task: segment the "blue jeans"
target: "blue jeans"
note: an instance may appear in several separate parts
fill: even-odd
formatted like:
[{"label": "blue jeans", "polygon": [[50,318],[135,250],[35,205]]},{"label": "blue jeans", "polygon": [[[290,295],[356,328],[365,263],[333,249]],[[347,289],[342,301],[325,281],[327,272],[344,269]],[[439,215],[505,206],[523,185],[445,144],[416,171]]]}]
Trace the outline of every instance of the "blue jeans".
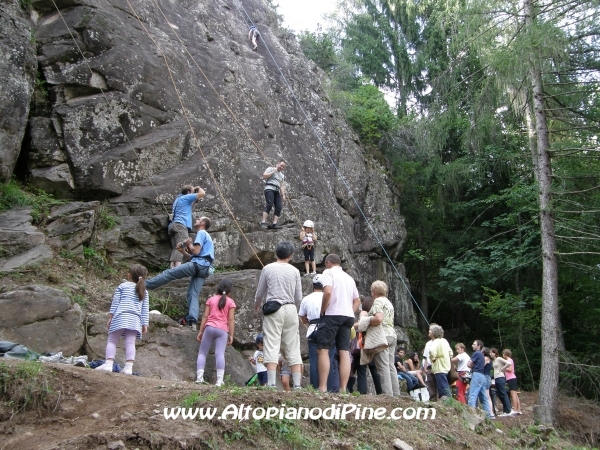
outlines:
[{"label": "blue jeans", "polygon": [[486,393],[487,381],[486,377],[481,373],[474,372],[471,379],[469,391],[468,401],[468,405],[474,408],[476,407],[477,399],[481,402],[482,407],[488,417],[490,417],[489,413],[490,407]]},{"label": "blue jeans", "polygon": [[[309,353],[310,377],[310,382],[313,387],[318,390],[319,386],[317,343],[308,341]],[[330,370],[327,382],[327,388],[328,392],[339,392],[340,386],[338,364],[334,357],[335,353],[335,349],[329,349],[330,365]]]},{"label": "blue jeans", "polygon": [[188,262],[177,267],[169,269],[154,277],[146,281],[146,289],[151,290],[155,289],[174,280],[190,277],[190,280],[187,293],[188,313],[186,317],[186,322],[198,322],[199,308],[199,303],[198,298],[205,280],[208,276],[209,266],[203,266],[193,262]]},{"label": "blue jeans", "polygon": [[407,391],[409,392],[413,390],[418,384],[418,380],[416,377],[405,372],[397,372],[397,376],[400,381],[402,379],[406,380],[407,384]]},{"label": "blue jeans", "polygon": [[452,393],[448,382],[447,373],[443,372],[434,374],[436,381],[438,393],[439,398],[446,396],[452,398]]},{"label": "blue jeans", "polygon": [[506,381],[505,377],[499,377],[495,379],[496,392],[499,397],[503,407],[503,412],[507,414],[511,412],[512,407],[507,393],[506,386]]}]

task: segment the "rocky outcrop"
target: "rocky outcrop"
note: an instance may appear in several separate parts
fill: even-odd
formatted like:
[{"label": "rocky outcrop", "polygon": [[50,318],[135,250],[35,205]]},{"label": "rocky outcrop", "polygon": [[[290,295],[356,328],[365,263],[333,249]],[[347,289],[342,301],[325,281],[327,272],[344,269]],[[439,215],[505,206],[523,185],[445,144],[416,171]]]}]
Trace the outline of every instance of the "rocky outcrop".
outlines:
[{"label": "rocky outcrop", "polygon": [[52,257],[52,250],[46,243],[46,235],[40,230],[32,224],[31,208],[16,208],[0,214],[0,272],[8,272],[35,264],[45,262]]},{"label": "rocky outcrop", "polygon": [[22,8],[20,0],[1,0],[0,5],[0,81],[0,137],[0,181],[5,182],[11,178],[21,149],[21,144],[25,133],[29,111],[30,101],[36,77],[36,66],[34,42],[35,38],[35,31]]},{"label": "rocky outcrop", "polygon": [[[48,93],[44,108],[37,99],[24,148],[29,176],[40,186],[47,186],[62,196],[89,200],[46,224],[51,245],[78,253],[84,244],[94,246],[112,261],[133,260],[154,268],[167,266],[170,247],[166,231],[167,213],[182,183],[204,186],[208,194],[195,209],[214,220],[210,231],[216,247],[216,267],[247,271],[273,261],[275,244],[281,239],[296,240],[304,219],[314,220],[319,238],[315,256],[322,270],[324,256],[335,252],[342,257],[345,269],[357,280],[361,294],[368,294],[370,283],[379,277],[389,284],[398,326],[414,326],[415,318],[405,285],[397,275],[404,276],[402,264],[392,268],[380,246],[395,260],[404,245],[406,233],[396,197],[390,191],[384,167],[363,152],[340,112],[333,108],[322,86],[326,75],[302,54],[293,35],[278,29],[274,13],[260,0],[245,0],[244,5],[263,34],[259,51],[253,52],[247,40],[247,30],[240,18],[237,0],[131,2],[86,0],[64,0],[57,3],[61,13],[50,0],[31,0],[38,65]],[[261,173],[280,158],[287,160],[286,177],[289,196],[281,221],[283,231],[264,231],[257,226],[264,204]],[[102,210],[118,219],[109,229],[98,226],[100,206],[92,200],[106,200]],[[292,263],[303,269],[303,259],[299,244]],[[249,312],[245,341],[256,326]],[[250,272],[240,278],[255,279],[256,275]],[[268,45],[273,61],[263,45]]]},{"label": "rocky outcrop", "polygon": [[[217,292],[217,287],[223,278],[229,278],[232,282],[232,297],[236,303],[234,345],[241,348],[254,349],[254,343],[257,334],[262,332],[262,314],[254,311],[254,299],[260,275],[260,270],[247,269],[247,270],[221,273],[217,273],[207,278],[200,294],[200,314],[202,314],[206,300]],[[186,294],[189,280],[180,280],[168,284],[154,291],[150,292],[150,296],[161,295],[175,300],[183,309],[187,309]],[[299,329],[302,355],[308,358],[308,347],[306,339],[306,326],[300,324]],[[312,281],[308,278],[302,278],[303,295],[307,295],[312,292]]]},{"label": "rocky outcrop", "polygon": [[[136,356],[134,370],[148,377],[156,377],[167,380],[179,380],[194,381],[196,372],[196,361],[198,354],[199,344],[196,339],[197,333],[192,331],[187,327],[181,327],[174,321],[166,316],[159,314],[151,314],[148,332],[141,340],[136,341]],[[89,317],[87,324],[88,334],[85,348],[89,359],[104,359],[107,336],[106,325],[109,314],[97,314]],[[253,370],[248,360],[243,357],[237,350],[229,346],[226,350],[225,356],[226,364],[226,373],[236,385],[242,385],[252,376]],[[205,380],[212,383],[216,382],[215,361],[214,354],[210,353],[207,360]],[[122,339],[117,349],[117,361],[124,361],[124,347]]]},{"label": "rocky outcrop", "polygon": [[29,285],[13,289],[7,288],[0,289],[0,339],[19,343],[38,353],[47,352],[53,353],[61,351],[66,355],[75,355],[81,350],[84,340],[83,317],[79,305],[73,304],[66,294],[60,290],[41,285]]}]

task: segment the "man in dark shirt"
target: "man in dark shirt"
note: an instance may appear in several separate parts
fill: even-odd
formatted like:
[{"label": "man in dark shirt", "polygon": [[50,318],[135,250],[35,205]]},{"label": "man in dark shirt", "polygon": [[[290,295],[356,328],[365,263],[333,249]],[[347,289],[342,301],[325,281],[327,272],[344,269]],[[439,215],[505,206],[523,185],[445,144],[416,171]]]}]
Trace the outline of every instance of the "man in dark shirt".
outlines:
[{"label": "man in dark shirt", "polygon": [[468,405],[475,408],[478,397],[485,412],[486,412],[487,418],[495,418],[489,414],[490,407],[489,409],[488,399],[485,391],[487,385],[487,381],[483,372],[484,372],[485,361],[483,353],[481,351],[484,346],[483,342],[480,339],[473,342],[472,347],[474,352],[470,360],[467,364],[470,369],[471,367],[472,376],[470,384],[468,400]]}]

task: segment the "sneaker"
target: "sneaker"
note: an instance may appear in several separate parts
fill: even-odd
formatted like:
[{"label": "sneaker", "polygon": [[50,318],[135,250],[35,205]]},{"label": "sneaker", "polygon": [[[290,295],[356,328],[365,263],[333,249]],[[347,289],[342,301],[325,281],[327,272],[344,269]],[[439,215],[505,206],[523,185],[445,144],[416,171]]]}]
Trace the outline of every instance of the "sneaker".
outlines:
[{"label": "sneaker", "polygon": [[197,330],[197,326],[196,322],[189,322],[188,325],[190,329],[192,332],[196,332]]},{"label": "sneaker", "polygon": [[522,412],[520,411],[516,412],[513,413],[517,415],[522,415]]},{"label": "sneaker", "polygon": [[268,229],[269,227],[268,223],[264,222],[261,222],[260,225],[260,227],[264,229]]},{"label": "sneaker", "polygon": [[268,228],[273,229],[282,229],[282,226],[277,223],[274,223]]},{"label": "sneaker", "polygon": [[121,373],[129,375],[132,375],[132,367],[128,367],[126,366],[121,372]]},{"label": "sneaker", "polygon": [[257,51],[258,47],[256,46],[252,49],[255,51]]},{"label": "sneaker", "polygon": [[113,368],[113,361],[109,361],[111,362],[106,362],[100,366],[99,366],[94,370],[99,370],[108,372],[112,372]]},{"label": "sneaker", "polygon": [[495,414],[494,416],[488,416],[487,419],[493,420],[497,419],[496,418]]},{"label": "sneaker", "polygon": [[313,272],[309,275],[313,276],[317,275],[317,272]]},{"label": "sneaker", "polygon": [[498,415],[498,417],[509,417],[513,415],[510,413],[506,413],[502,412],[504,413]]},{"label": "sneaker", "polygon": [[306,273],[304,276],[304,277],[308,277],[312,275],[309,273]]}]

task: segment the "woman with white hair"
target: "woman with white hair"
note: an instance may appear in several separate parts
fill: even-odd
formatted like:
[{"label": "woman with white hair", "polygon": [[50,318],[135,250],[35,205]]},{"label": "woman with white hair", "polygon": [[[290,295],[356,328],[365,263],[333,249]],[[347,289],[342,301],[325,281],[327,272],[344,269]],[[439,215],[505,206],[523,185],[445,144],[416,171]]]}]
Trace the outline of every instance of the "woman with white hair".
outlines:
[{"label": "woman with white hair", "polygon": [[451,398],[452,396],[448,381],[448,373],[451,368],[451,360],[453,356],[453,352],[447,340],[443,338],[443,328],[436,324],[430,325],[430,332],[434,339],[430,349],[430,358],[432,362],[432,373],[434,374],[437,385],[438,393],[439,398],[447,397]]},{"label": "woman with white hair", "polygon": [[388,288],[385,282],[378,280],[371,284],[371,295],[373,298],[373,305],[366,314],[369,318],[369,325],[374,326],[381,325],[388,343],[388,347],[372,356],[380,376],[382,390],[385,395],[392,396],[396,396],[400,395],[399,386],[394,361],[396,351],[397,335],[394,326],[394,308],[392,304],[386,297]]}]

